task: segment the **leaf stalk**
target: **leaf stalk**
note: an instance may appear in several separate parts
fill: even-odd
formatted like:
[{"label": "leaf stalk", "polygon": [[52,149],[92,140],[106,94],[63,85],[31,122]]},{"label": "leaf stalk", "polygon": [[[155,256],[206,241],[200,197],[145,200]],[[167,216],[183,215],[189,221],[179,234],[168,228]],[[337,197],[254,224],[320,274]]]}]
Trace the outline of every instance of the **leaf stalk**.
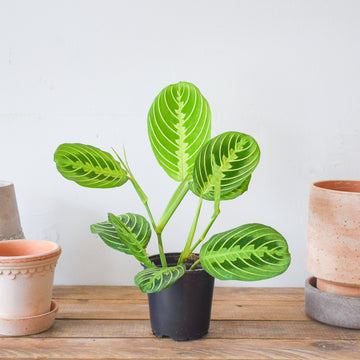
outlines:
[{"label": "leaf stalk", "polygon": [[181,202],[190,188],[188,179],[184,179],[179,185],[169,202],[156,228],[156,232],[157,232],[161,233],[166,225]]},{"label": "leaf stalk", "polygon": [[140,199],[144,205],[150,219],[153,229],[157,233],[158,241],[159,252],[162,266],[166,268],[167,264],[162,241],[161,232],[157,232],[157,227],[155,222],[151,211],[148,204],[148,198],[144,191],[143,191],[141,187],[136,180],[129,167],[125,151],[125,148],[124,151],[125,163],[121,158],[115,150],[113,149],[114,152],[124,168],[127,172],[130,180],[134,188]]},{"label": "leaf stalk", "polygon": [[189,255],[191,254],[190,250],[194,237],[199,218],[200,213],[203,201],[202,197],[200,197],[200,198],[196,212],[188,237],[185,247],[182,253],[179,258],[178,265],[184,262]]}]

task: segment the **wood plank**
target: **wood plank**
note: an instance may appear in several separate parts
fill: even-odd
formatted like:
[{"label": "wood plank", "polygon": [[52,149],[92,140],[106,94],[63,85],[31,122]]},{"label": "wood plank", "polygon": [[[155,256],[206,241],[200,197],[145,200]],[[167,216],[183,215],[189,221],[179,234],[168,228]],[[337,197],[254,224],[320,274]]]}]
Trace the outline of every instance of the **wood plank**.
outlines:
[{"label": "wood plank", "polygon": [[304,288],[298,288],[290,287],[286,288],[252,287],[214,287],[214,301],[227,301],[230,299],[236,301],[242,301],[246,300],[255,301],[275,301],[279,300],[284,301],[304,301]]},{"label": "wood plank", "polygon": [[[149,319],[149,311],[147,301],[119,300],[65,300],[61,299],[57,301],[59,305],[59,312],[56,318],[64,319]],[[234,302],[214,301],[212,308],[212,319],[219,320],[303,320],[307,319],[304,310],[304,302],[272,301],[267,301],[264,307],[263,302],[259,303],[250,301]]]},{"label": "wood plank", "polygon": [[108,359],[170,359],[174,360],[201,359],[321,359],[360,359],[360,331],[332,327],[313,321],[306,317],[304,310],[304,290],[300,288],[215,288],[212,316],[209,334],[200,340],[192,342],[175,342],[169,339],[158,339],[152,335],[149,318],[147,296],[134,287],[84,286],[56,286],[54,290],[54,297],[58,302],[60,309],[54,325],[48,332],[26,337],[0,337],[0,360],[19,359],[27,360],[38,359]]},{"label": "wood plank", "polygon": [[[204,339],[279,339],[298,340],[302,339],[307,340],[360,340],[360,331],[330,326],[309,320],[304,321],[220,321],[213,320],[210,324],[209,334]],[[56,320],[53,326],[49,331],[39,334],[34,335],[31,337],[50,338],[74,338],[78,337],[95,338],[153,338],[149,320]]]},{"label": "wood plank", "polygon": [[142,299],[145,301],[147,298],[147,294],[142,293],[137,287],[133,286],[85,286],[87,285],[79,286],[64,286],[58,285],[53,287],[53,299],[74,299],[97,300],[110,300],[123,299],[138,300]]},{"label": "wood plank", "polygon": [[[135,286],[58,286],[53,287],[53,297],[56,299],[76,299],[99,300],[118,300],[125,299],[136,300],[147,299],[147,295],[143,293]],[[241,287],[237,288],[231,287],[214,287],[214,301],[226,301],[230,299],[237,301],[247,300],[252,301],[265,301],[272,300],[295,301],[304,301],[304,288],[259,288]]]},{"label": "wood plank", "polygon": [[360,341],[292,340],[259,340],[243,339],[239,340],[225,339],[206,339],[190,342],[177,342],[167,339],[94,339],[79,338],[75,339],[49,339],[23,338],[0,338],[0,360],[7,360],[20,359],[24,360],[39,359],[94,359],[106,360],[113,359],[145,359],[149,360],[164,359],[180,360],[195,359],[199,360],[203,359],[224,360],[228,359],[249,360],[253,359],[260,360],[276,359],[280,360],[289,359],[322,359],[326,360],[349,359],[360,359]]}]

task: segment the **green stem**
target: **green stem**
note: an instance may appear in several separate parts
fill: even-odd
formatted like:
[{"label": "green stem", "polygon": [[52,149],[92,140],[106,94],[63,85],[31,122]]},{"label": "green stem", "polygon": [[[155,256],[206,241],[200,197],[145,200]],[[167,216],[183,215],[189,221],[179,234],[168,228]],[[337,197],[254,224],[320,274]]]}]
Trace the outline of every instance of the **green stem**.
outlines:
[{"label": "green stem", "polygon": [[158,238],[158,243],[159,251],[161,262],[163,267],[166,267],[167,265],[166,257],[164,253],[162,239],[161,235],[164,228],[179,205],[188,191],[189,189],[189,183],[187,179],[180,183],[180,184],[173,195],[168,204],[155,230],[157,234]]},{"label": "green stem", "polygon": [[173,195],[168,204],[156,228],[156,232],[157,232],[161,233],[168,222],[179,205],[188,191],[189,189],[189,181],[185,178],[180,184]]},{"label": "green stem", "polygon": [[153,228],[157,234],[158,240],[159,252],[162,266],[165,267],[167,266],[167,263],[163,247],[161,233],[163,231],[157,231],[157,227],[150,209],[148,203],[148,198],[147,196],[138,183],[135,178],[131,171],[127,161],[125,150],[124,149],[125,163],[113,148],[114,152],[118,158],[124,168],[127,172],[129,176],[129,180],[130,180],[135,190],[145,207],[151,222]]},{"label": "green stem", "polygon": [[130,180],[132,183],[136,191],[143,203],[145,207],[151,222],[152,226],[154,230],[157,234],[158,240],[158,245],[161,262],[162,266],[165,267],[167,266],[167,263],[163,247],[162,239],[161,234],[161,230],[159,233],[152,214],[148,204],[147,197],[143,191],[140,186],[136,181],[132,174],[130,173],[131,177]]},{"label": "green stem", "polygon": [[214,155],[212,157],[212,162],[214,181],[214,210],[210,221],[208,225],[195,245],[190,249],[189,254],[190,255],[196,248],[205,238],[210,229],[218,216],[220,213],[221,188],[221,171],[220,171],[218,166],[216,165]]},{"label": "green stem", "polygon": [[127,172],[129,176],[130,177],[128,177],[140,199],[144,205],[149,216],[152,225],[155,231],[156,225],[148,204],[148,198],[147,196],[138,183],[135,178],[131,171],[126,158],[125,150],[124,149],[125,162],[124,162],[115,150],[114,148],[113,150],[114,152],[124,168]]},{"label": "green stem", "polygon": [[152,225],[152,226],[155,231],[156,225],[151,212],[147,202],[145,202],[144,205],[146,209]]},{"label": "green stem", "polygon": [[157,233],[158,243],[158,245],[160,257],[162,267],[167,267],[167,263],[166,258],[163,247],[162,238],[162,237],[161,233]]},{"label": "green stem", "polygon": [[190,268],[190,270],[195,270],[196,266],[200,263],[200,259],[196,260]]},{"label": "green stem", "polygon": [[189,251],[191,247],[194,237],[199,218],[203,200],[201,196],[200,198],[196,212],[188,237],[185,247],[179,259],[178,264],[182,264],[191,253]]},{"label": "green stem", "polygon": [[192,253],[193,253],[197,246],[204,240],[206,236],[216,219],[220,213],[220,211],[218,208],[213,214],[210,221],[208,225],[197,242],[195,244],[190,250],[187,256],[188,256]]}]

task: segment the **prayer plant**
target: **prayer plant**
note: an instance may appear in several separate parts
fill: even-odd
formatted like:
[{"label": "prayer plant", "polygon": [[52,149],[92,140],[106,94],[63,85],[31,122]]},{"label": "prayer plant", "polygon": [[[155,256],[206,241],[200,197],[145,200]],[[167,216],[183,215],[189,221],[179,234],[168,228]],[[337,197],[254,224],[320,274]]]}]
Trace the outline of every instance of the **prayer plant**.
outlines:
[{"label": "prayer plant", "polygon": [[[271,227],[256,223],[248,224],[214,235],[204,243],[209,231],[219,214],[221,201],[234,199],[247,191],[251,176],[259,161],[260,153],[258,143],[250,136],[236,131],[226,132],[211,139],[211,114],[209,104],[195,85],[185,82],[179,82],[163,89],[154,100],[149,111],[147,123],[149,139],[157,161],[169,176],[180,183],[157,224],[149,207],[147,197],[137,181],[128,164],[125,153],[122,159],[114,149],[114,156],[93,146],[76,143],[61,144],[53,155],[58,171],[67,179],[72,180],[81,186],[93,188],[111,188],[121,186],[130,181],[146,209],[150,223],[141,215],[130,213],[116,216],[110,213],[106,221],[91,225],[91,231],[97,234],[109,246],[124,253],[133,255],[137,259],[147,267],[135,276],[135,284],[144,292],[157,292],[168,287],[184,275],[186,269],[185,262],[196,249],[202,244],[198,259],[189,270],[194,270],[199,263],[206,272],[218,279],[252,281],[274,277],[284,272],[290,264],[290,256],[287,243],[281,234]],[[199,201],[186,243],[176,266],[168,266],[164,252],[162,234],[165,227],[185,196],[189,192],[195,193]],[[213,202],[214,210],[211,218],[198,239],[194,237],[204,199]],[[151,226],[157,237],[161,266],[155,266],[149,258],[146,249],[151,236]]]}]

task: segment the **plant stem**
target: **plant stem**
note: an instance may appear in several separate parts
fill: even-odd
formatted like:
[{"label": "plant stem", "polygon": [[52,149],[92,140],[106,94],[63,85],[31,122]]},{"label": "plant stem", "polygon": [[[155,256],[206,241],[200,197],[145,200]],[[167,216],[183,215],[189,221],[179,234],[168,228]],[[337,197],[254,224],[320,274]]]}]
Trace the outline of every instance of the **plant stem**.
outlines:
[{"label": "plant stem", "polygon": [[182,264],[191,253],[189,251],[191,247],[194,237],[199,218],[203,200],[201,196],[200,198],[196,212],[188,237],[185,247],[179,259],[178,264]]},{"label": "plant stem", "polygon": [[157,233],[158,243],[159,253],[162,267],[167,267],[167,263],[166,258],[163,247],[162,238],[162,237],[161,233]]},{"label": "plant stem", "polygon": [[126,156],[125,150],[124,149],[125,162],[124,162],[115,150],[114,148],[113,150],[114,152],[124,168],[127,172],[129,176],[130,177],[128,177],[140,199],[144,205],[149,216],[152,225],[155,231],[156,225],[148,204],[148,198],[147,196],[138,183],[135,178],[131,171],[127,161]]},{"label": "plant stem", "polygon": [[188,191],[189,189],[189,183],[187,179],[184,179],[179,185],[169,202],[157,226],[156,231],[161,233],[168,222],[179,205]]},{"label": "plant stem", "polygon": [[213,224],[220,213],[220,210],[218,209],[216,210],[215,210],[208,225],[197,242],[195,244],[190,250],[188,255],[186,256],[189,256],[196,248],[205,238],[208,232]]},{"label": "plant stem", "polygon": [[[162,240],[162,231],[159,232],[156,225],[152,214],[147,201],[147,197],[144,192],[143,192],[141,188],[134,178],[132,174],[130,180],[133,184],[135,189],[142,201],[145,207],[151,222],[153,228],[157,235],[158,241],[158,246],[161,263],[163,267],[167,267],[167,263],[164,251]],[[141,195],[141,193],[145,195],[145,197]],[[139,189],[140,191],[137,190]]]},{"label": "plant stem", "polygon": [[190,270],[195,270],[196,266],[200,263],[200,259],[196,260],[190,268]]},{"label": "plant stem", "polygon": [[162,266],[165,267],[167,266],[167,263],[165,255],[162,241],[161,232],[158,232],[157,229],[153,216],[150,209],[148,205],[147,198],[142,198],[137,190],[138,187],[140,189],[142,193],[144,193],[134,178],[130,178],[130,179],[134,186],[140,198],[144,199],[142,201],[146,209],[151,222],[153,228],[157,235],[158,241],[158,246],[161,263]]},{"label": "plant stem", "polygon": [[220,213],[221,188],[221,173],[218,166],[216,165],[214,155],[212,157],[212,164],[214,180],[214,211],[211,218],[210,222],[199,239],[194,246],[190,249],[188,257],[196,248],[205,238],[208,232],[213,224]]},{"label": "plant stem", "polygon": [[125,163],[113,148],[114,152],[118,158],[124,168],[127,172],[130,180],[135,190],[145,207],[151,222],[153,229],[157,233],[158,241],[159,252],[162,266],[165,267],[167,266],[167,263],[163,247],[161,235],[162,231],[157,231],[157,227],[155,223],[154,219],[148,204],[148,198],[136,180],[134,176],[131,171],[127,161],[125,150],[124,149]]}]

